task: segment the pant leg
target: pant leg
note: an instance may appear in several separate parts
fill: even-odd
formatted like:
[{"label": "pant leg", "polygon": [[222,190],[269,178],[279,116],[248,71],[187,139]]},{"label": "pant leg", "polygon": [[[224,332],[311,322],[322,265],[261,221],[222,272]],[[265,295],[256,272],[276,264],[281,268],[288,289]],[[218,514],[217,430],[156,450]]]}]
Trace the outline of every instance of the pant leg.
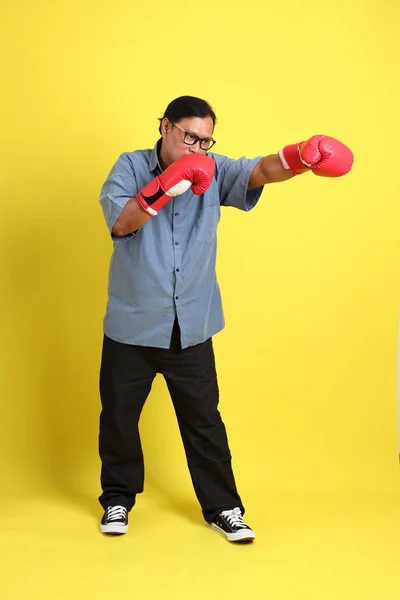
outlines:
[{"label": "pant leg", "polygon": [[205,520],[210,522],[220,510],[240,507],[244,514],[244,509],[236,487],[231,464],[231,456],[225,427],[218,409],[219,395],[212,340],[210,339],[203,343],[183,350],[179,349],[168,353],[163,363],[163,372],[174,406],[186,454],[188,465],[196,495],[200,503]]},{"label": "pant leg", "polygon": [[102,493],[98,500],[103,507],[119,504],[131,510],[135,502],[136,494],[142,493],[144,485],[144,462],[138,426],[140,415],[146,399],[149,394],[156,371],[150,360],[149,349],[117,342],[104,335],[100,377],[100,392],[102,407],[100,418],[99,445],[99,452],[102,463],[101,474]]}]

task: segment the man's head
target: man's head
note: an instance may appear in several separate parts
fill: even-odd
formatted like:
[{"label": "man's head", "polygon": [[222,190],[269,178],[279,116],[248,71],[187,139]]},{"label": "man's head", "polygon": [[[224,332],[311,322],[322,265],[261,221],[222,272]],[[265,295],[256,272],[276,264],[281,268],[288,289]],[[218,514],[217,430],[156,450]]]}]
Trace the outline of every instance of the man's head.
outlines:
[{"label": "man's head", "polygon": [[182,96],[170,102],[162,118],[159,119],[160,122],[159,131],[162,137],[161,154],[161,160],[165,168],[186,154],[195,153],[206,154],[215,142],[212,137],[216,121],[216,116],[212,108],[206,101],[196,97],[190,96]]}]

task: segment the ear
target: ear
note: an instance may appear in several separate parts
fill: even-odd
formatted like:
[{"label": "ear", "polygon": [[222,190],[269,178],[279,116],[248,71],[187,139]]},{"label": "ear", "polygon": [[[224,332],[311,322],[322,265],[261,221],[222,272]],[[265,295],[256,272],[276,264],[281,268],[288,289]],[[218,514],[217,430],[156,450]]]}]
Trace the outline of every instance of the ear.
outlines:
[{"label": "ear", "polygon": [[172,126],[168,118],[164,117],[162,120],[161,125],[161,133],[163,138],[165,139],[168,131],[170,130]]}]

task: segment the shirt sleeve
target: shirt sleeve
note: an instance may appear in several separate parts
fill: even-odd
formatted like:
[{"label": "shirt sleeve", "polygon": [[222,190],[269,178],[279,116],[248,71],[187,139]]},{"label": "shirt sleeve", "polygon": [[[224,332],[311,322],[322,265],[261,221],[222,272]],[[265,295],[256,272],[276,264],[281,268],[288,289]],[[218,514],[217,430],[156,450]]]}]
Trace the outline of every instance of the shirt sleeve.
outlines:
[{"label": "shirt sleeve", "polygon": [[116,236],[112,234],[112,230],[127,202],[132,198],[136,196],[138,190],[135,175],[134,168],[131,159],[127,153],[123,153],[115,163],[102,187],[100,194],[100,202],[108,229],[114,242],[121,242],[131,238],[136,234],[130,233],[124,236]]},{"label": "shirt sleeve", "polygon": [[259,187],[250,191],[247,190],[249,179],[254,168],[263,157],[261,156],[251,159],[243,157],[237,160],[221,155],[213,155],[216,165],[216,175],[219,188],[221,205],[226,206],[231,206],[246,211],[251,210],[257,203],[263,191],[264,186]]}]

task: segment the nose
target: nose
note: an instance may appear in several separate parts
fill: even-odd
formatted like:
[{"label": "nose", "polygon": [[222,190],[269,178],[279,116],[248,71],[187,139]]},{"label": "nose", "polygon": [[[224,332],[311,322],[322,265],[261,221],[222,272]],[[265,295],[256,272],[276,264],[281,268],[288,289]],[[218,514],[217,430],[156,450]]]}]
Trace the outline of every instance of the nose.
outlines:
[{"label": "nose", "polygon": [[199,140],[197,140],[195,144],[190,147],[191,152],[194,153],[199,153],[201,149],[201,145],[200,147],[201,141]]},{"label": "nose", "polygon": [[203,151],[200,146],[201,142],[199,139],[194,145],[190,146],[190,150],[188,150],[192,153],[199,153]]}]

